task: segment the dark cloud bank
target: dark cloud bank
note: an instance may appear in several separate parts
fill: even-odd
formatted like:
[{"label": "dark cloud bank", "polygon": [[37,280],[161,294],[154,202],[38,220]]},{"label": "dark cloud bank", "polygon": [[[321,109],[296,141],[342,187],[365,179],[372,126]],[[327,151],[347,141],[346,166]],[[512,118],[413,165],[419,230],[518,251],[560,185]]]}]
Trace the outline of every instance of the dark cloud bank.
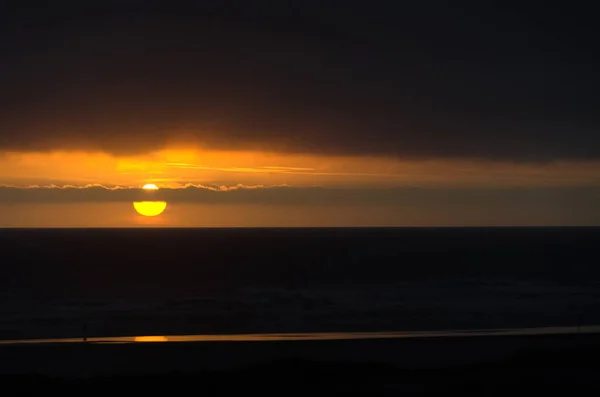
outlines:
[{"label": "dark cloud bank", "polygon": [[0,203],[6,204],[17,203],[67,203],[100,202],[164,201],[171,203],[213,204],[307,205],[320,205],[403,206],[428,206],[432,209],[478,206],[487,206],[491,208],[498,206],[552,206],[561,211],[580,206],[594,209],[591,213],[598,213],[600,202],[600,188],[594,187],[528,188],[476,188],[466,189],[404,188],[327,188],[323,187],[251,186],[238,185],[227,189],[216,186],[192,186],[174,189],[163,188],[158,191],[147,191],[137,188],[125,188],[111,189],[100,186],[78,188],[74,187],[36,187],[30,188],[0,187]]},{"label": "dark cloud bank", "polygon": [[[600,225],[600,188],[586,187],[573,188],[453,189],[400,188],[386,189],[346,189],[275,186],[271,187],[237,187],[223,192],[220,187],[205,186],[176,189],[162,189],[156,192],[147,192],[140,189],[124,189],[110,190],[103,187],[73,188],[22,188],[0,187],[0,203],[7,223],[11,213],[26,213],[38,214],[41,207],[49,214],[80,208],[88,204],[114,204],[127,209],[133,201],[167,200],[171,210],[202,223],[205,218],[207,209],[239,214],[236,225],[244,224],[246,215],[250,220],[257,209],[265,218],[260,225],[270,224],[277,219],[284,223],[287,217],[306,217],[301,225],[348,225],[351,220],[351,225],[444,225],[449,226],[472,225]],[[193,221],[185,223],[183,218],[172,225],[197,225]],[[53,207],[58,204],[64,204],[68,206]]]},{"label": "dark cloud bank", "polygon": [[387,2],[369,1],[320,2],[308,1],[178,2],[118,1],[66,3],[50,2],[45,7],[5,6],[0,12],[0,44],[4,58],[0,67],[0,148],[6,150],[45,150],[59,148],[91,148],[117,153],[138,152],[158,148],[175,138],[223,149],[269,149],[306,153],[380,155],[410,157],[465,157],[528,161],[599,158],[600,62],[595,12],[566,3],[561,8],[547,3],[540,7],[512,6],[503,1],[495,5],[462,6],[455,2]]}]

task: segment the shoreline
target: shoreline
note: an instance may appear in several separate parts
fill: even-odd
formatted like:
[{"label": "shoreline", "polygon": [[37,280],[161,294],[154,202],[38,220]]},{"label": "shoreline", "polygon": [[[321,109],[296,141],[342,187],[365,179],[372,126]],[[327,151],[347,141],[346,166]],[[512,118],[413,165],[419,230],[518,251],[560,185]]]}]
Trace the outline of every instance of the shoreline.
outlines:
[{"label": "shoreline", "polygon": [[203,342],[256,342],[289,341],[345,340],[378,339],[391,339],[440,338],[498,336],[525,336],[591,334],[600,334],[600,325],[586,325],[582,326],[565,326],[543,327],[487,329],[437,330],[415,331],[347,332],[305,332],[283,333],[255,333],[225,334],[219,333],[207,334],[152,335],[116,336],[52,338],[32,338],[0,340],[0,346],[6,345],[43,344],[66,344],[75,343],[108,344],[117,343],[121,344],[138,343],[180,343]]},{"label": "shoreline", "polygon": [[600,335],[597,327],[582,327],[582,333],[566,332],[578,327],[562,327],[558,329],[509,330],[489,332],[481,331],[457,332],[444,335],[432,332],[412,336],[393,334],[345,335],[335,338],[329,334],[310,339],[303,335],[271,335],[272,339],[249,338],[244,334],[236,340],[230,335],[213,335],[212,339],[200,341],[159,339],[137,339],[128,336],[129,341],[94,342],[85,343],[80,340],[64,343],[16,343],[0,345],[0,374],[33,374],[64,377],[79,377],[203,371],[227,371],[280,361],[340,362],[351,363],[370,363],[406,369],[449,369],[497,360],[503,360],[527,351],[544,351],[578,349],[600,349]]},{"label": "shoreline", "polygon": [[418,337],[345,339],[246,341],[147,342],[6,344],[0,346],[0,380],[7,390],[18,390],[27,394],[50,393],[55,391],[61,395],[104,395],[119,390],[135,390],[148,393],[196,390],[213,395],[236,394],[258,391],[262,395],[376,395],[446,395],[455,392],[460,395],[511,395],[516,390],[530,390],[540,394],[561,392],[569,396],[576,392],[600,393],[600,384],[596,381],[600,362],[600,333],[572,333],[501,335],[488,334]]}]

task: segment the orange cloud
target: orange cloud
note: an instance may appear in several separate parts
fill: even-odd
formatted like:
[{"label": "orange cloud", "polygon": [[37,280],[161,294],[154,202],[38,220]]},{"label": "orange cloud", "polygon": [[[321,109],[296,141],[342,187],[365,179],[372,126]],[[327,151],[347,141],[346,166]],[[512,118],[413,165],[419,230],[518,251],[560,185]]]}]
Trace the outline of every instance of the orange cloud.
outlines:
[{"label": "orange cloud", "polygon": [[28,153],[11,153],[0,156],[0,184],[19,186],[35,185],[44,186],[54,185],[91,186],[99,184],[104,186],[137,187],[149,182],[174,188],[188,184],[212,186],[235,186],[239,184],[246,186],[272,185],[354,187],[384,187],[411,186],[434,187],[485,187],[544,186],[592,186],[600,183],[600,161],[582,161],[539,163],[518,163],[481,160],[407,160],[360,157],[288,155],[267,152],[251,151],[228,152],[193,149],[173,148],[144,155],[119,157],[101,153],[72,152]]}]

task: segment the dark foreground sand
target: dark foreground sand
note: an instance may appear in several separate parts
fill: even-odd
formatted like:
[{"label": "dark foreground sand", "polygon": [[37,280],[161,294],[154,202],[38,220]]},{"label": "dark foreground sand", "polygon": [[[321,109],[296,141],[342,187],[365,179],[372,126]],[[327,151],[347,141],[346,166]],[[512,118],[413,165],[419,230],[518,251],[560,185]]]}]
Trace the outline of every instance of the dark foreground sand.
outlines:
[{"label": "dark foreground sand", "polygon": [[452,337],[445,338],[307,341],[96,344],[5,345],[0,347],[0,379],[4,387],[14,391],[6,395],[59,392],[63,395],[104,395],[117,392],[128,394],[132,391],[200,395],[214,395],[259,392],[263,394],[294,395],[322,394],[331,395],[417,395],[423,393],[456,393],[478,395],[502,395],[518,393],[540,393],[561,391],[567,393],[600,391],[600,381],[596,380],[600,366],[600,335],[590,334],[565,335]]}]

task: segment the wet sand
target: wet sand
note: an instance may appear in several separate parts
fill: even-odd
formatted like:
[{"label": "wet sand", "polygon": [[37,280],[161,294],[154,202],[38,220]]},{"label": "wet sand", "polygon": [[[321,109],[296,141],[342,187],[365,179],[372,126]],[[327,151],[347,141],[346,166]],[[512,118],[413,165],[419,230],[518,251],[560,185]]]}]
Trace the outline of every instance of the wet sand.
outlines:
[{"label": "wet sand", "polygon": [[493,329],[459,330],[413,331],[372,332],[308,332],[286,333],[238,334],[209,334],[120,336],[64,338],[30,339],[0,340],[0,345],[47,344],[65,344],[86,342],[95,344],[163,342],[252,342],[337,340],[388,339],[448,338],[453,337],[502,336],[566,335],[575,334],[600,334],[600,326],[573,326]]},{"label": "wet sand", "polygon": [[408,369],[454,368],[482,362],[506,359],[524,351],[558,350],[600,347],[600,335],[597,327],[586,327],[579,330],[573,327],[539,329],[408,333],[353,333],[230,335],[161,336],[107,338],[92,339],[86,343],[76,339],[24,341],[29,343],[16,343],[9,341],[0,346],[0,373],[5,374],[39,374],[55,376],[88,376],[122,374],[136,374],[225,370],[233,370],[283,360],[292,361],[372,363]]},{"label": "wet sand", "polygon": [[218,341],[170,342],[157,337],[139,339],[146,343],[129,341],[88,343],[79,342],[3,344],[0,348],[0,383],[13,394],[31,395],[57,393],[62,396],[104,396],[116,393],[157,394],[244,395],[249,394],[306,396],[310,395],[343,396],[431,395],[506,396],[523,390],[537,394],[600,394],[597,374],[600,367],[600,333],[552,333],[528,333],[516,335],[514,331],[501,335],[484,333],[448,336],[365,338],[311,338],[288,335],[283,338],[259,341],[255,334],[252,340],[228,340],[222,335]]}]

